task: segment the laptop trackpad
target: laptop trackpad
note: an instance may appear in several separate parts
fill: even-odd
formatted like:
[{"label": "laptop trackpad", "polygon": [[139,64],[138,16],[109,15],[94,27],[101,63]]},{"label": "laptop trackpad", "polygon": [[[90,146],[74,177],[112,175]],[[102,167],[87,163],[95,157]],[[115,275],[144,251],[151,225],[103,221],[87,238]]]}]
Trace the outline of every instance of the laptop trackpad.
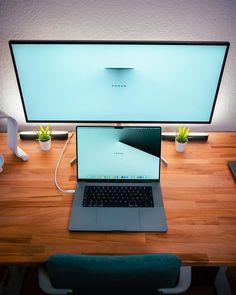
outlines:
[{"label": "laptop trackpad", "polygon": [[102,230],[129,231],[140,229],[140,225],[139,214],[138,210],[135,208],[98,208],[97,211],[97,224],[98,228]]}]

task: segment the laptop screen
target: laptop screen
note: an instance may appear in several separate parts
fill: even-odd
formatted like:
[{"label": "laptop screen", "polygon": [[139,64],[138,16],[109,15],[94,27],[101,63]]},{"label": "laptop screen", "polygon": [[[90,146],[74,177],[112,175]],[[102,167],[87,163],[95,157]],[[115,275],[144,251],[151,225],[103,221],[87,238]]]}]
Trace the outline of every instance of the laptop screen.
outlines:
[{"label": "laptop screen", "polygon": [[78,180],[105,181],[141,181],[154,180],[159,181],[160,177],[160,165],[161,143],[161,127],[124,127],[120,128],[112,127],[76,127],[77,157],[77,176]]}]

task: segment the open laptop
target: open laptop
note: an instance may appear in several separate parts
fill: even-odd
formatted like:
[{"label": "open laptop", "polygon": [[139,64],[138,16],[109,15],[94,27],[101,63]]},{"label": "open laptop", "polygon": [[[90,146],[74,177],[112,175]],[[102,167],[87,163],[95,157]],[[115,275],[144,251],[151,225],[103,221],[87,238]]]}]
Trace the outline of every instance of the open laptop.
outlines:
[{"label": "open laptop", "polygon": [[77,172],[77,184],[70,216],[69,227],[69,231],[140,231],[167,232],[167,227],[160,186],[160,166],[161,144],[161,127],[102,127],[98,126],[94,127],[81,126],[76,128]]}]

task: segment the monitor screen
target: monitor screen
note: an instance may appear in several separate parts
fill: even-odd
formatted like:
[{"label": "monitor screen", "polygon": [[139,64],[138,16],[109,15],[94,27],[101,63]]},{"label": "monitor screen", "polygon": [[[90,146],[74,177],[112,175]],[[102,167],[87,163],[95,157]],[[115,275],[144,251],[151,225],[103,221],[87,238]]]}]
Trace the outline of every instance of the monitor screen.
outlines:
[{"label": "monitor screen", "polygon": [[160,176],[161,132],[161,127],[125,127],[121,128],[107,127],[85,127],[81,126],[76,128],[77,158],[77,172],[78,180],[113,181],[144,181],[151,180],[159,181]]},{"label": "monitor screen", "polygon": [[27,122],[112,122],[195,123],[207,123],[211,122],[224,67],[229,46],[228,42],[143,42],[113,41],[9,41],[13,61],[26,119]]}]

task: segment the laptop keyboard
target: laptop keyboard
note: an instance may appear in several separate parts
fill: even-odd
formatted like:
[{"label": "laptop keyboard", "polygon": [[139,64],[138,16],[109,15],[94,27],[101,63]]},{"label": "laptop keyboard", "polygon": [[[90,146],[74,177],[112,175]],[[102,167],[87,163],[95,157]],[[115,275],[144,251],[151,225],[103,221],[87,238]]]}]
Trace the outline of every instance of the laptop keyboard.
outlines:
[{"label": "laptop keyboard", "polygon": [[152,192],[152,186],[85,186],[85,189],[83,201],[83,207],[154,207]]}]

